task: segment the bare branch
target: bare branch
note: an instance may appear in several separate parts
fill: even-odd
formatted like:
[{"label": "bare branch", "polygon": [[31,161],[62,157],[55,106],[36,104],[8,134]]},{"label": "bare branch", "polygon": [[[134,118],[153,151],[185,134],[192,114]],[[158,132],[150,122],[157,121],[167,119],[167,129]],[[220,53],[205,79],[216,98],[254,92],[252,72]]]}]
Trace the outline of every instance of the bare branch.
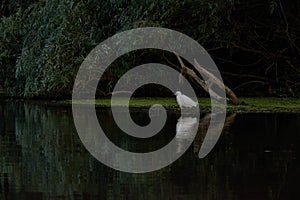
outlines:
[{"label": "bare branch", "polygon": [[211,81],[220,87],[220,88],[224,88],[226,92],[226,93],[235,105],[241,104],[239,100],[232,90],[228,87],[220,80],[211,73],[202,67],[200,65],[197,61],[198,60],[194,59],[194,67],[201,72],[211,80],[213,80]]}]

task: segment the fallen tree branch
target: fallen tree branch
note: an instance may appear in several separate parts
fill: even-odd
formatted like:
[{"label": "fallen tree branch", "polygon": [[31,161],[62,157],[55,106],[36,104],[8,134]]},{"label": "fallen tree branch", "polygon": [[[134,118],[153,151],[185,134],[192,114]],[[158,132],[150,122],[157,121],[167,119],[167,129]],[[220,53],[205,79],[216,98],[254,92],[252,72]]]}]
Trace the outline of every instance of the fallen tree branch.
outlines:
[{"label": "fallen tree branch", "polygon": [[212,90],[209,90],[209,89],[206,84],[204,80],[200,79],[199,77],[193,70],[186,67],[180,57],[177,53],[175,53],[181,65],[181,73],[184,74],[188,75],[189,77],[193,79],[193,83],[194,82],[202,87],[206,92],[210,93],[211,96],[217,100],[222,100],[223,98],[221,97],[216,93]]},{"label": "fallen tree branch", "polygon": [[[183,62],[179,55],[176,53],[174,53],[179,61],[181,66],[181,72],[182,74],[186,74],[190,77],[207,92],[214,98],[217,100],[219,100],[223,99],[222,97],[215,92],[210,88],[207,85],[204,80],[201,79],[193,70],[186,67]],[[200,65],[196,60],[195,58],[194,60],[194,67],[202,74],[208,77],[212,82],[213,83],[217,85],[221,88],[224,88],[226,93],[234,104],[236,105],[240,104],[240,101],[239,100],[232,90],[228,87],[221,81],[211,73],[206,70],[202,67]]]},{"label": "fallen tree branch", "polygon": [[220,80],[211,73],[202,67],[200,65],[197,61],[198,60],[194,59],[194,67],[198,70],[203,74],[209,78],[210,80],[221,88],[224,88],[226,93],[229,97],[233,103],[233,104],[237,105],[241,103],[240,102],[239,100],[232,90],[228,87]]}]

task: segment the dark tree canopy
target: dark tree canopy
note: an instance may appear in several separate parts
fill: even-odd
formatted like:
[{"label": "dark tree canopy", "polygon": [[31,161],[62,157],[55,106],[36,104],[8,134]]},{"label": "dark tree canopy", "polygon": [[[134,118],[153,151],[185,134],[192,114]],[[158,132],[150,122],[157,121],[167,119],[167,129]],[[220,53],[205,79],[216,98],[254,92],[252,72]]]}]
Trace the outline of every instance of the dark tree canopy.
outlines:
[{"label": "dark tree canopy", "polygon": [[[257,0],[164,0],[85,0],[4,0],[0,5],[0,83],[12,96],[33,97],[69,98],[72,90],[74,78],[78,68],[85,57],[97,44],[118,32],[138,27],[155,26],[170,28],[184,33],[196,40],[207,49],[217,64],[222,73],[224,82],[239,94],[244,96],[257,95],[295,96],[300,94],[300,1],[284,0],[261,1]],[[168,64],[172,63],[179,66],[174,55],[162,52],[150,51],[150,56],[146,57],[143,52],[138,51],[123,57],[115,62],[107,72],[99,87],[102,93],[107,93],[122,74],[132,66],[149,61],[157,60]]]}]

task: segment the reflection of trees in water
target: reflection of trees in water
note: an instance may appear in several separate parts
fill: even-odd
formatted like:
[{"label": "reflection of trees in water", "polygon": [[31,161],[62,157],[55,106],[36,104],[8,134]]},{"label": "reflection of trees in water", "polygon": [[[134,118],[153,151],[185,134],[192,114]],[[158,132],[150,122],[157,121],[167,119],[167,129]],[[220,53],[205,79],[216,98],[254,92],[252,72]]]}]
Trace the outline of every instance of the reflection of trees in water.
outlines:
[{"label": "reflection of trees in water", "polygon": [[[23,191],[38,194],[45,197],[60,197],[64,199],[71,199],[82,198],[88,195],[104,199],[227,199],[243,199],[261,197],[272,199],[278,199],[289,183],[287,177],[292,175],[289,169],[294,156],[293,152],[259,152],[254,149],[266,147],[266,139],[261,143],[254,143],[252,138],[247,139],[243,133],[233,134],[232,131],[237,120],[235,115],[228,116],[223,134],[218,144],[208,156],[200,160],[194,151],[187,151],[184,156],[171,165],[158,171],[144,174],[133,174],[117,172],[102,165],[88,154],[81,144],[74,127],[71,113],[68,109],[47,107],[30,104],[20,104],[6,103],[6,105],[0,104],[0,116],[3,122],[0,127],[0,160],[1,164],[0,183],[0,199],[7,199],[8,191],[17,193]],[[195,152],[199,151],[209,120],[209,115],[200,120],[200,127],[193,146]],[[281,120],[272,120],[268,122],[268,126],[278,125]],[[101,118],[108,128],[112,118]],[[242,142],[251,143],[253,150]],[[239,120],[237,124],[245,122]]]},{"label": "reflection of trees in water", "polygon": [[[15,117],[15,111],[13,106],[0,104],[0,121],[1,119],[0,126],[0,199],[8,199],[8,192],[14,191],[14,188],[21,188],[20,179],[22,171],[18,165],[21,159],[21,146],[16,142],[16,138],[14,130],[15,128],[14,115]],[[7,118],[3,116],[8,113],[10,114]]]},{"label": "reflection of trees in water", "polygon": [[[209,114],[207,114],[202,118],[201,119],[199,123],[199,127],[198,132],[195,139],[194,146],[194,152],[199,152],[202,143],[206,135],[208,128],[210,124],[211,116],[210,112]],[[230,128],[230,126],[234,121],[237,114],[238,113],[233,113],[226,117],[223,130],[223,133],[229,130]],[[212,126],[212,128],[214,128],[219,125],[215,122],[216,126]],[[218,124],[222,126],[224,124]]]},{"label": "reflection of trees in water", "polygon": [[[183,181],[187,179],[192,181],[199,186],[198,190],[203,192],[200,199],[255,199],[260,198],[275,199],[279,199],[283,196],[289,196],[283,191],[290,187],[294,186],[287,181],[288,177],[288,168],[295,156],[295,152],[288,150],[289,146],[283,145],[280,152],[264,151],[252,151],[248,147],[244,149],[238,145],[241,141],[237,141],[236,136],[232,133],[232,129],[231,125],[234,124],[238,114],[234,113],[227,116],[224,126],[222,139],[218,142],[219,144],[206,158],[199,161],[199,165],[195,164],[197,169],[194,173],[183,173],[182,178],[179,182],[189,185],[188,181]],[[210,122],[211,116],[208,114],[200,119],[198,132],[193,145],[194,152],[198,153],[200,149]],[[260,141],[256,143],[248,139],[246,142],[254,148],[267,148],[271,134],[270,134],[268,138],[255,137],[254,139]],[[260,127],[267,129],[278,128],[278,123],[282,120],[278,117],[273,117],[268,116],[266,120],[268,122],[266,126]],[[256,123],[250,124],[249,126],[260,128]],[[200,177],[199,182],[194,180],[193,177]],[[266,134],[266,130],[262,130],[261,134]],[[255,122],[260,124],[260,118]],[[237,134],[244,134],[240,130]],[[240,124],[248,123],[247,120]],[[180,176],[180,170],[176,174]],[[291,132],[295,130],[289,128]],[[190,165],[189,168],[195,168]],[[296,130],[300,130],[299,126]],[[190,164],[195,162],[187,162]],[[189,174],[191,177],[187,178]]]},{"label": "reflection of trees in water", "polygon": [[[14,141],[9,143],[5,148],[11,149],[12,154],[1,154],[6,159],[2,163],[3,169],[2,171],[8,174],[8,178],[9,190],[17,193],[23,191],[29,191],[33,193],[43,193],[50,196],[72,196],[77,193],[80,194],[87,192],[91,195],[97,195],[103,190],[99,186],[103,183],[99,182],[99,171],[105,171],[101,165],[95,165],[94,159],[88,156],[81,144],[73,125],[71,114],[68,110],[47,108],[42,106],[27,104],[22,105],[16,104],[12,104],[15,109],[15,113],[8,112],[6,104],[4,108],[6,115],[2,117],[9,120],[5,126],[9,125],[14,137]],[[3,138],[11,133],[4,131],[4,135],[1,139],[1,146],[5,145]],[[17,160],[13,163],[7,161],[11,159]],[[19,148],[19,155],[15,154]],[[104,182],[107,177],[103,177]]]}]

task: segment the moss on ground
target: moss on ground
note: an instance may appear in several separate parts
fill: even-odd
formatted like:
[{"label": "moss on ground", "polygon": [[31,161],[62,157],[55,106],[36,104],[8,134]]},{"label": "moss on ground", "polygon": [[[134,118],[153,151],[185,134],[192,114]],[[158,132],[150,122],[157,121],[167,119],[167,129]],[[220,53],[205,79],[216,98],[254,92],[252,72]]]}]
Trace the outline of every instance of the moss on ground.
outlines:
[{"label": "moss on ground", "polygon": [[[229,101],[227,108],[228,112],[295,112],[300,113],[300,98],[280,98],[272,97],[262,98],[253,97],[249,98],[240,98],[243,104],[239,105],[232,105]],[[130,103],[130,107],[141,108],[149,107],[155,104],[160,104],[164,106],[169,109],[179,110],[177,103],[175,98],[152,98],[131,98]],[[208,111],[210,110],[210,98],[198,98],[199,106],[200,104],[200,109]],[[110,107],[111,103],[109,98],[95,99],[96,106],[101,107]],[[119,98],[116,102],[115,106],[124,106],[126,102],[124,98]],[[75,103],[91,103],[94,101],[86,100],[84,101],[78,101]],[[69,104],[70,104],[72,100],[68,100],[63,102]]]}]

